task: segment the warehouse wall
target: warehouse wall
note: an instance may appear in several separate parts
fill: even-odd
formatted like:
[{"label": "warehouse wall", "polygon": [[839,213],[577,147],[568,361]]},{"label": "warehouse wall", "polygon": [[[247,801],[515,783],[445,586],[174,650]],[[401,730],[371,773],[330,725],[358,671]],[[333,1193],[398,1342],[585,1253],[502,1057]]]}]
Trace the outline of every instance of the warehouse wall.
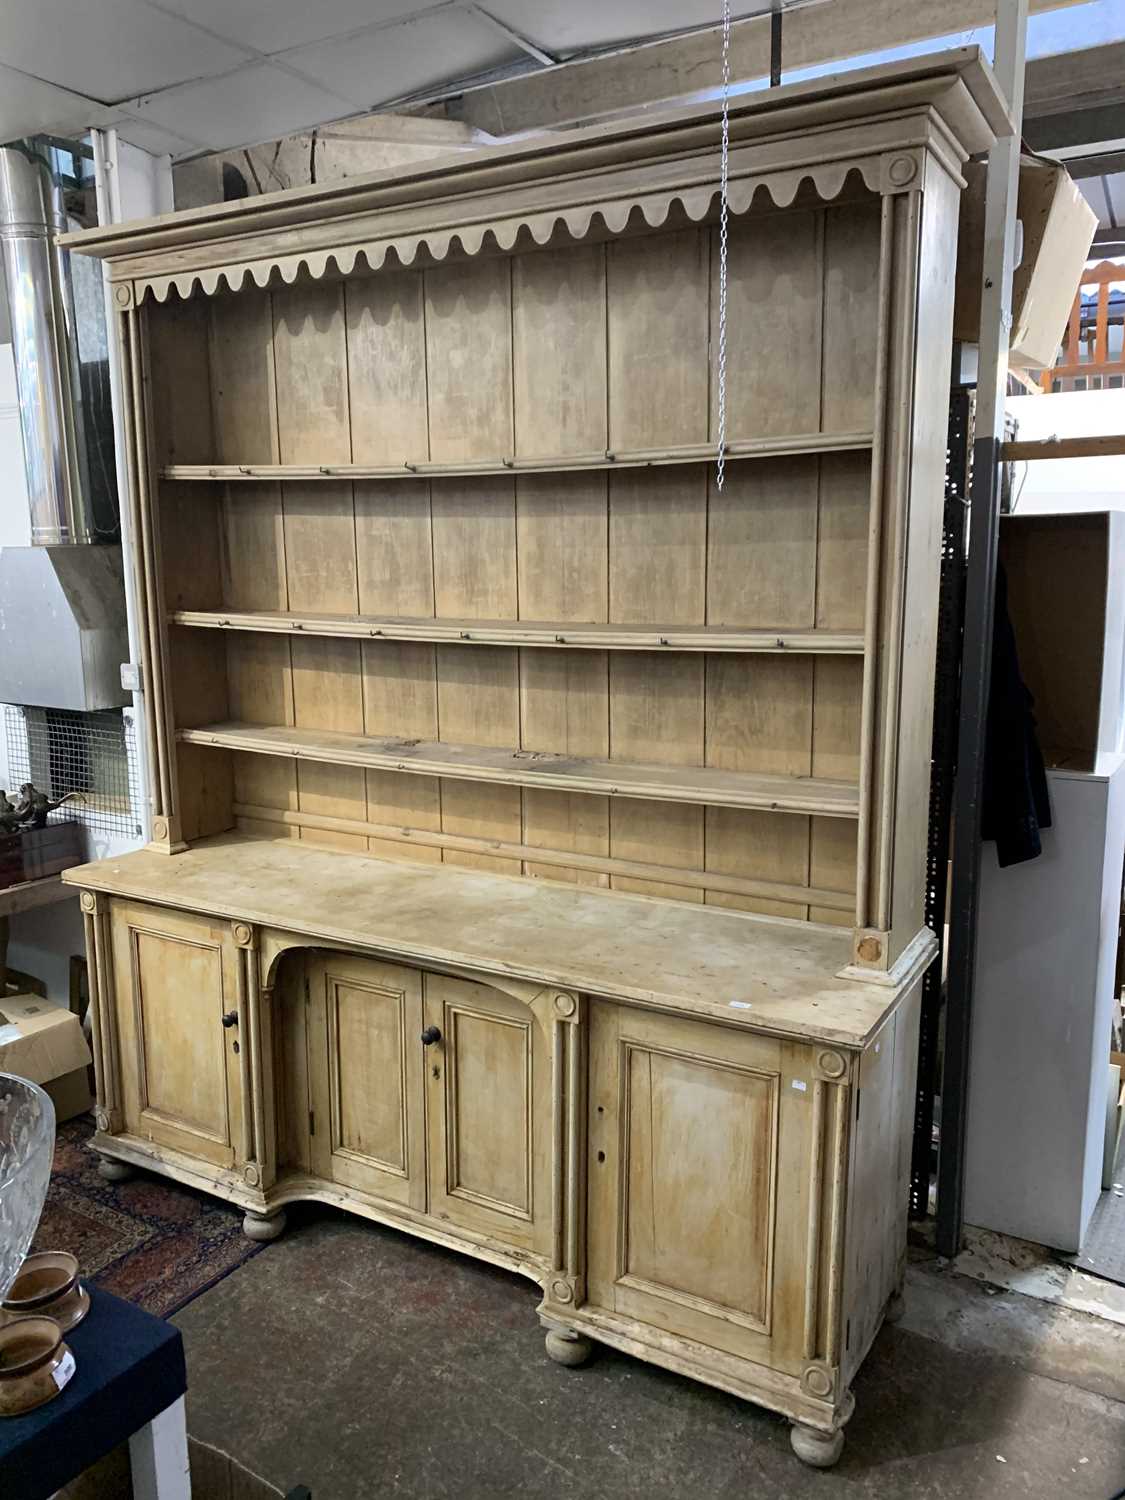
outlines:
[{"label": "warehouse wall", "polygon": [[[9,965],[45,981],[51,1000],[68,1003],[70,956],[84,953],[84,932],[77,896],[10,919]],[[0,264],[0,548],[31,545],[22,441],[3,272]],[[171,208],[171,176],[168,158],[156,158],[122,142],[115,154],[122,217],[141,217]],[[86,856],[91,859],[106,857],[139,846],[140,840],[92,832],[87,839]],[[11,790],[6,740],[0,721],[0,787]]]}]

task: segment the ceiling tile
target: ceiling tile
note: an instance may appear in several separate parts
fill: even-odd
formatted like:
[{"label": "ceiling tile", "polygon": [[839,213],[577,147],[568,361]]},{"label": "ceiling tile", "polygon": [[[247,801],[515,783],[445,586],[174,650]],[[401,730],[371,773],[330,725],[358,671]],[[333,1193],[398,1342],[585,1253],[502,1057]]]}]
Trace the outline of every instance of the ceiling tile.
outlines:
[{"label": "ceiling tile", "polygon": [[129,113],[180,136],[197,141],[211,149],[259,143],[338,118],[350,112],[350,105],[333,93],[263,62],[215,79],[206,80],[129,103]]},{"label": "ceiling tile", "polygon": [[197,138],[189,139],[167,130],[151,121],[129,116],[120,116],[114,123],[119,137],[151,155],[158,156],[169,155],[176,157],[197,151],[206,143]]},{"label": "ceiling tile", "polygon": [[492,29],[455,10],[443,10],[413,21],[315,44],[287,53],[284,61],[352,101],[356,108],[364,109],[439,86],[451,80],[465,79],[513,61],[525,60],[527,55]]},{"label": "ceiling tile", "polygon": [[0,64],[0,141],[10,141],[28,135],[46,131],[63,134],[84,129],[92,116],[103,113],[100,107],[82,96],[26,75]]},{"label": "ceiling tile", "polygon": [[[717,0],[597,0],[487,0],[482,0],[483,8],[533,42],[558,55],[612,45],[694,27],[716,26],[721,18]],[[732,0],[732,14],[735,20],[770,10],[771,0]]]},{"label": "ceiling tile", "polygon": [[432,7],[434,0],[319,0],[315,5],[306,0],[162,0],[164,6],[234,42],[268,54],[361,29],[378,23],[413,15]]},{"label": "ceiling tile", "polygon": [[143,0],[49,0],[0,0],[0,34],[5,64],[106,103],[120,100],[187,80],[228,70],[246,59],[245,51],[209,36],[181,20],[149,7]]}]

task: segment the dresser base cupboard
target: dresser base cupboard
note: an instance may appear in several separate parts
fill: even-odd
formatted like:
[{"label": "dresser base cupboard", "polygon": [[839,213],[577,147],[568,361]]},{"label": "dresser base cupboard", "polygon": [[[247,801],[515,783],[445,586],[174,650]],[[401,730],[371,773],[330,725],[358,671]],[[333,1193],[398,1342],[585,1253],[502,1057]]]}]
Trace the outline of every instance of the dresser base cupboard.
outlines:
[{"label": "dresser base cupboard", "polygon": [[[825,927],[802,932],[802,956],[821,974],[815,990],[779,982],[755,960],[754,938],[790,940],[773,919],[717,911],[706,925],[667,902],[468,872],[456,875],[287,843],[231,836],[205,840],[173,859],[147,850],[67,874],[82,890],[94,991],[99,1099],[95,1145],[115,1179],[124,1165],[151,1169],[239,1204],[252,1238],[274,1238],[292,1201],[322,1201],[526,1275],[540,1285],[548,1354],[577,1365],[599,1341],[781,1411],[794,1420],[797,1451],[810,1462],[833,1461],[852,1403],[848,1384],[901,1287],[921,974],[933,950],[924,940],[889,982],[834,977],[848,959],[848,934]],[[519,975],[525,932],[539,935],[542,977]],[[491,914],[485,943],[469,942],[481,902]],[[669,967],[693,978],[678,996],[666,992]]]},{"label": "dresser base cupboard", "polygon": [[969,49],[740,99],[732,110],[724,484],[718,484],[718,395],[712,375],[718,306],[718,123],[699,108],[435,160],[414,168],[72,235],[70,247],[105,260],[117,323],[152,837],[147,849],[66,872],[86,916],[103,1171],[153,1170],[240,1205],[251,1237],[274,1238],[290,1202],[314,1199],[515,1271],[537,1282],[548,1354],[572,1366],[601,1342],[786,1414],[799,1458],[826,1467],[840,1455],[856,1369],[901,1296],[921,980],[937,946],[924,924],[929,757],[956,224],[963,163],[1008,127],[987,70]]}]

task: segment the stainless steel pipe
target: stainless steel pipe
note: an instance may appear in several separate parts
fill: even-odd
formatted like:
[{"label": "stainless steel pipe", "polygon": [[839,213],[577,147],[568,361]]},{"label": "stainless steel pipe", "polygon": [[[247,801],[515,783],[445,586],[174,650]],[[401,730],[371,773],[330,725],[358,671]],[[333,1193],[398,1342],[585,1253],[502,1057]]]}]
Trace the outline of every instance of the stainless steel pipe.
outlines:
[{"label": "stainless steel pipe", "polygon": [[86,460],[68,252],[58,246],[56,236],[68,228],[61,195],[46,152],[33,142],[19,142],[0,148],[0,234],[7,285],[33,544],[88,543],[96,539],[87,505]]}]

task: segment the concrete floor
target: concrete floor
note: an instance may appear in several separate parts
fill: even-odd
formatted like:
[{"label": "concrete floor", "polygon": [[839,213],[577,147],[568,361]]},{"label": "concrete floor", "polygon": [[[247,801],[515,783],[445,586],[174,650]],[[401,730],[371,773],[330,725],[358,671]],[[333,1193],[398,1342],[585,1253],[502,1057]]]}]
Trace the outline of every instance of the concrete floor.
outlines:
[{"label": "concrete floor", "polygon": [[917,1497],[932,1500],[1081,1497],[1107,1500],[1125,1485],[1125,1327],[1008,1292],[996,1293],[920,1259],[910,1269],[907,1319],[881,1333],[855,1385],[857,1407],[842,1460],[833,1472],[809,1471],[791,1455],[786,1422],[753,1406],[604,1349],[583,1370],[566,1370],[546,1359],[534,1310],[539,1294],[529,1282],[384,1229],[321,1209],[295,1213],[285,1236],[176,1315],[187,1348],[189,1431],[283,1489],[303,1481],[317,1500],[362,1500],[383,1495],[478,1500],[515,1496],[547,1500],[658,1496],[673,1500],[723,1500],[727,1497]]}]

